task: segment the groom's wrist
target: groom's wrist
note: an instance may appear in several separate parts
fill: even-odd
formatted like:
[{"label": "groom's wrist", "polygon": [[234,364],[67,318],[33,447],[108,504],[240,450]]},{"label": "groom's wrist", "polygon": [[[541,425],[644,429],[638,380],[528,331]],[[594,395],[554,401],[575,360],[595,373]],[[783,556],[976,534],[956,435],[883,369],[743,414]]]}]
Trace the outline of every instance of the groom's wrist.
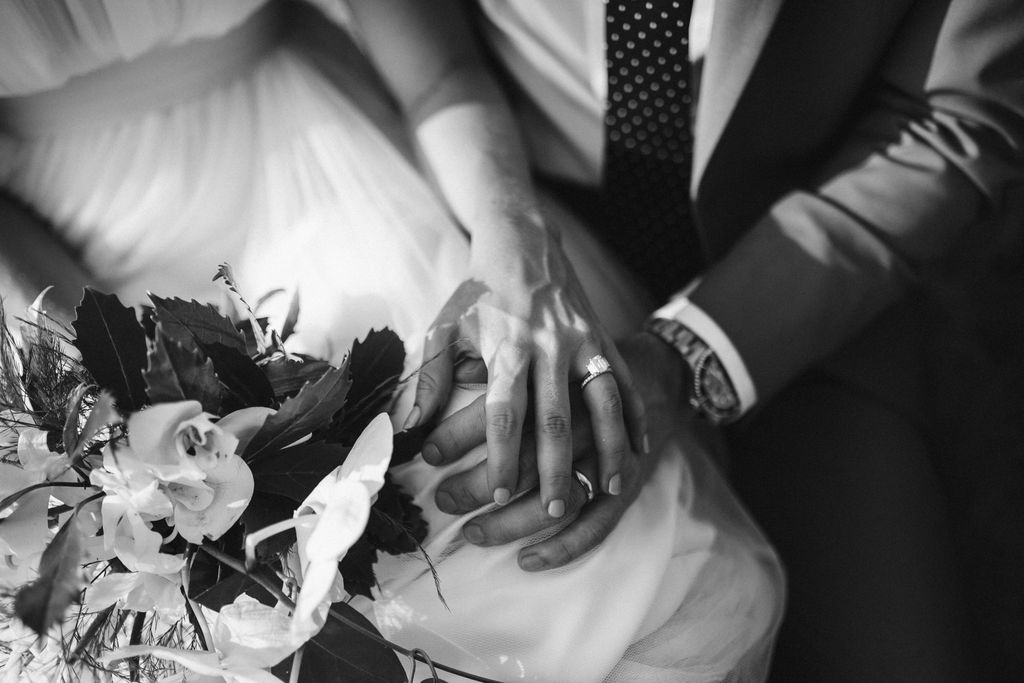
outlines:
[{"label": "groom's wrist", "polygon": [[659,339],[683,360],[683,372],[686,400],[697,413],[714,424],[726,424],[739,418],[743,413],[740,397],[716,353],[704,340],[685,324],[673,317],[661,317],[657,313],[646,322],[645,330]]}]

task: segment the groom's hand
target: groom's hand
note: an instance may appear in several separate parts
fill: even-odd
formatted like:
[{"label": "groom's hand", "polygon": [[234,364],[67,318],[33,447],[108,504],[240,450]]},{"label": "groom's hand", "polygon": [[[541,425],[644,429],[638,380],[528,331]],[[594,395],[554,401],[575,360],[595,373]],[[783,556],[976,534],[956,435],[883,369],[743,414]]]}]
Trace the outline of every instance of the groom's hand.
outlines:
[{"label": "groom's hand", "polygon": [[[574,482],[567,503],[566,517],[572,520],[565,528],[547,539],[523,548],[519,555],[519,564],[526,571],[536,571],[560,567],[581,556],[601,543],[613,529],[640,492],[655,462],[659,448],[671,431],[687,421],[691,413],[683,400],[684,367],[681,358],[669,347],[651,335],[642,332],[620,344],[620,348],[637,381],[637,385],[647,404],[652,445],[651,455],[633,452],[624,458],[622,491],[618,496],[599,495],[588,504],[583,485]],[[507,505],[476,518],[465,526],[463,533],[469,542],[484,546],[501,544],[529,536],[564,521],[552,519],[544,507],[537,489],[536,444],[531,432],[524,436],[519,456],[520,476],[516,494],[520,496]],[[487,439],[483,397],[443,421],[428,438],[424,448],[424,457],[430,464],[439,465],[453,462]],[[485,462],[465,472],[452,476],[440,485],[435,498],[439,509],[450,514],[464,514],[492,502]],[[571,392],[573,466],[594,482],[598,467],[590,421],[577,388]]]}]

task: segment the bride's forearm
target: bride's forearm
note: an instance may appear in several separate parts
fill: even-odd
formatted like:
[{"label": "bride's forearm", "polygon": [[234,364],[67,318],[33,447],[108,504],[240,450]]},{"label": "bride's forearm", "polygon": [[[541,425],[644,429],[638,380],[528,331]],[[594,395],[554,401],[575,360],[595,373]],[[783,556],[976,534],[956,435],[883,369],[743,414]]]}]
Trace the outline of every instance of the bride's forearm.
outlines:
[{"label": "bride's forearm", "polygon": [[449,73],[431,96],[414,115],[415,135],[424,163],[458,219],[476,239],[487,239],[504,229],[538,229],[544,227],[517,124],[497,84],[483,69],[475,65],[461,67]]},{"label": "bride's forearm", "polygon": [[[534,262],[553,246],[549,229],[542,219],[516,122],[499,86],[486,68],[460,4],[441,0],[427,4],[413,0],[354,0],[352,7],[369,53],[397,99],[412,130],[422,165],[460,223],[472,235],[474,259],[491,258],[496,254],[529,253]],[[404,45],[402,50],[392,49],[395,44]]]},{"label": "bride's forearm", "polygon": [[73,310],[81,295],[83,286],[91,283],[91,277],[75,260],[65,245],[56,238],[40,218],[7,195],[0,193],[0,263],[0,296],[9,315],[23,315],[26,308],[45,287],[54,286],[46,299],[48,309],[52,314],[68,320],[73,318]]}]

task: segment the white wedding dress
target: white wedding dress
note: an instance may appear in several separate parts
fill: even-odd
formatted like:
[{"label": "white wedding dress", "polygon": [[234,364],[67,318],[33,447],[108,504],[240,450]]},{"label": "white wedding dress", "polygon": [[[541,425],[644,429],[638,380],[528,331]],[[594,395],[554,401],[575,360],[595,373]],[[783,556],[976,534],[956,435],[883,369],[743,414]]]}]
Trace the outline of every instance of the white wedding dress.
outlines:
[{"label": "white wedding dress", "polygon": [[[391,326],[406,340],[412,368],[424,330],[465,273],[468,241],[402,153],[396,123],[372,82],[331,42],[344,18],[344,5],[319,2],[320,14],[306,9],[287,37],[274,31],[276,18],[261,0],[4,0],[0,5],[0,185],[44,215],[101,282],[130,302],[140,302],[146,291],[220,301],[223,293],[210,279],[219,263],[231,261],[252,299],[275,288],[287,290],[268,301],[272,314],[280,314],[296,287],[300,292],[300,349],[339,358],[354,338],[374,327]],[[698,446],[678,438],[666,448],[650,481],[612,534],[598,549],[563,569],[528,575],[515,566],[520,543],[482,549],[461,542],[462,519],[439,512],[433,502],[433,489],[446,472],[416,460],[393,471],[424,509],[431,531],[424,546],[436,565],[447,608],[438,600],[432,576],[420,557],[383,558],[377,567],[380,597],[355,602],[387,636],[406,646],[424,648],[435,660],[501,680],[566,681],[762,681],[782,611],[784,585],[778,560]],[[612,330],[628,330],[642,313],[614,266],[577,228],[570,226],[568,240],[582,277]],[[484,455],[479,451],[453,467],[464,467]],[[461,401],[480,389],[461,388]]]}]

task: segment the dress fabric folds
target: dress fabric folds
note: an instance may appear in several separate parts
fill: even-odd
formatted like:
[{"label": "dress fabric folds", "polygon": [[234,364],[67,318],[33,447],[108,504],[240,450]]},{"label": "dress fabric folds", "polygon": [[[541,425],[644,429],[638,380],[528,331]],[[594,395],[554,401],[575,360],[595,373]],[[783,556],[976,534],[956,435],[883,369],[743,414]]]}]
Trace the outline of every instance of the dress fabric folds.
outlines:
[{"label": "dress fabric folds", "polygon": [[[467,272],[468,242],[410,160],[396,127],[363,112],[386,101],[329,46],[252,28],[268,8],[257,0],[11,0],[0,4],[0,187],[35,208],[76,252],[102,285],[133,304],[143,301],[146,291],[223,303],[222,288],[210,281],[219,263],[230,262],[251,302],[272,291],[264,312],[282,318],[296,290],[301,321],[291,349],[341,359],[354,338],[388,325],[406,340],[410,372],[419,364],[420,341],[435,314]],[[437,511],[432,494],[445,473],[485,457],[481,448],[447,469],[429,467],[418,457],[392,473],[415,497],[431,526],[425,548],[434,563],[447,607],[437,597],[434,578],[421,556],[386,557],[377,565],[378,597],[353,601],[386,635],[405,646],[423,648],[437,661],[503,680],[564,681],[762,681],[782,611],[784,584],[778,560],[699,445],[679,437],[666,447],[648,484],[613,533],[598,549],[561,570],[524,574],[514,561],[522,542],[496,548],[478,548],[462,541],[461,526],[474,515],[455,517]],[[571,253],[611,329],[627,330],[642,313],[617,268],[568,216],[560,214]],[[153,97],[134,86],[121,102],[115,90],[96,103],[81,82],[166,55],[185,87],[172,91],[152,77]],[[189,73],[188,51],[226,59],[245,42],[260,41],[238,67],[213,78],[208,67]],[[315,7],[317,20],[340,33],[345,5],[325,0]],[[62,103],[58,113],[34,119],[31,111],[49,96]],[[482,387],[460,387],[450,410],[480,394]],[[393,414],[404,416],[413,397],[404,391]]]}]

